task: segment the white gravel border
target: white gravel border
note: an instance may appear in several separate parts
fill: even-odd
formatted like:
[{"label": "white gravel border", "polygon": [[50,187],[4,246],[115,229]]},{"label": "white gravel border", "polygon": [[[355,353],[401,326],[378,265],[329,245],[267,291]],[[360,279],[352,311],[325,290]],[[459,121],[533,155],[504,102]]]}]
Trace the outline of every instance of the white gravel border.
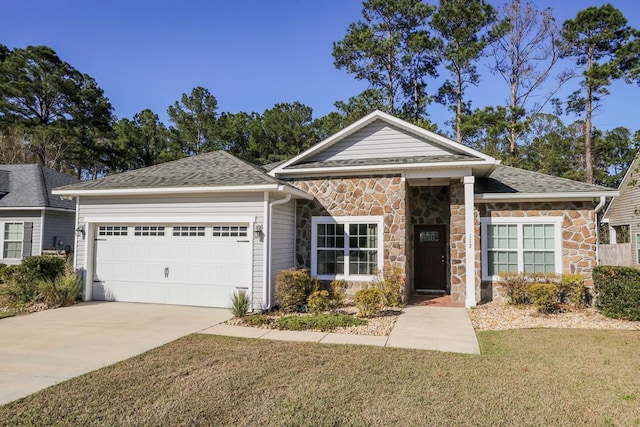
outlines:
[{"label": "white gravel border", "polygon": [[592,308],[583,309],[552,314],[541,314],[532,306],[515,306],[503,303],[491,302],[468,310],[469,316],[476,331],[501,330],[535,328],[563,328],[586,329],[633,330],[640,330],[640,322],[609,319]]}]

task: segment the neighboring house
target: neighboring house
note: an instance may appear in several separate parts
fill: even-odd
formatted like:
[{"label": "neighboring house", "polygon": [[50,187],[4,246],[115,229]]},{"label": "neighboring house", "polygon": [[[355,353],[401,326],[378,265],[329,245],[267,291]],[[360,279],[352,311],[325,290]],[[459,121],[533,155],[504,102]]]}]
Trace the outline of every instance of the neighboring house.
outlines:
[{"label": "neighboring house", "polygon": [[[610,245],[602,245],[606,252],[602,254],[601,264],[623,265],[640,268],[640,154],[638,154],[627,171],[619,187],[619,195],[611,201],[603,217],[603,222],[608,223]],[[624,226],[628,239],[627,243],[619,243],[616,230]]]},{"label": "neighboring house", "polygon": [[374,112],[288,161],[262,169],[220,151],[55,189],[54,193],[78,198],[78,227],[86,231],[77,245],[77,267],[85,270],[85,298],[227,307],[232,293],[241,288],[251,293],[255,310],[273,305],[275,277],[282,268],[304,267],[321,280],[346,279],[352,292],[373,281],[377,270],[398,266],[406,276],[405,296],[420,294],[451,295],[452,300],[469,306],[497,296],[494,284],[499,272],[514,271],[582,274],[589,284],[596,259],[595,212],[604,205],[605,198],[619,194],[614,190],[500,165],[496,159],[381,112]]},{"label": "neighboring house", "polygon": [[36,164],[22,164],[18,165],[0,165],[0,240],[1,244],[0,263],[9,264],[18,264],[26,256],[39,255],[45,250],[74,251],[75,204],[74,200],[63,200],[58,196],[52,196],[51,192],[53,188],[78,182],[75,178]]}]

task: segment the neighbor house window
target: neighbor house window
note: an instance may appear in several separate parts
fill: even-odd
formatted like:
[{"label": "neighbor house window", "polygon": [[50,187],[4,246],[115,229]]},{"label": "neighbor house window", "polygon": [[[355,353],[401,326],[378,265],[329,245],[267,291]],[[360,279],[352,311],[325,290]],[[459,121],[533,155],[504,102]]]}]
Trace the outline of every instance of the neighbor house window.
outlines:
[{"label": "neighbor house window", "polygon": [[562,273],[561,217],[526,217],[524,218],[481,218],[482,246],[482,261],[483,279],[488,280],[495,277],[504,272],[545,273]]},{"label": "neighbor house window", "polygon": [[8,222],[4,224],[3,243],[3,258],[8,259],[18,259],[22,258],[23,232],[24,227],[23,223],[10,223]]},{"label": "neighbor house window", "polygon": [[381,268],[383,251],[382,246],[382,217],[312,217],[312,275],[317,276],[322,279],[330,279],[338,277],[355,280],[369,280]]}]

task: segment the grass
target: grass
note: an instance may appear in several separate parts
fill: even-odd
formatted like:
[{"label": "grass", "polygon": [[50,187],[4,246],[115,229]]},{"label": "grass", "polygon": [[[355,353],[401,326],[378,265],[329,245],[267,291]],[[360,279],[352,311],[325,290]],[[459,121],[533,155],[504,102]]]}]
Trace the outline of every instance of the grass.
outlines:
[{"label": "grass", "polygon": [[637,374],[640,369],[640,334],[628,331],[547,330],[517,330],[479,333],[483,356],[464,355],[400,349],[254,340],[204,335],[191,335],[137,357],[65,382],[0,408],[0,425],[355,425],[478,425],[482,426],[541,425],[640,425],[640,381]]},{"label": "grass", "polygon": [[17,314],[13,311],[0,311],[0,319],[4,318],[11,317],[15,316]]}]

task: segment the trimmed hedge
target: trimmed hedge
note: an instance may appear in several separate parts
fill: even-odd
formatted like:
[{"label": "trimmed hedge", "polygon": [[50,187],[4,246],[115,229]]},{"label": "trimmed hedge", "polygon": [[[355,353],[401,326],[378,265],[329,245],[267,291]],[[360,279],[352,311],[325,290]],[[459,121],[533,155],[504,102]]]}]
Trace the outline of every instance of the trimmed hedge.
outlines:
[{"label": "trimmed hedge", "polygon": [[597,294],[596,301],[596,307],[600,311],[607,317],[635,321],[640,320],[640,269],[617,266],[595,266],[592,273],[595,289]]}]

